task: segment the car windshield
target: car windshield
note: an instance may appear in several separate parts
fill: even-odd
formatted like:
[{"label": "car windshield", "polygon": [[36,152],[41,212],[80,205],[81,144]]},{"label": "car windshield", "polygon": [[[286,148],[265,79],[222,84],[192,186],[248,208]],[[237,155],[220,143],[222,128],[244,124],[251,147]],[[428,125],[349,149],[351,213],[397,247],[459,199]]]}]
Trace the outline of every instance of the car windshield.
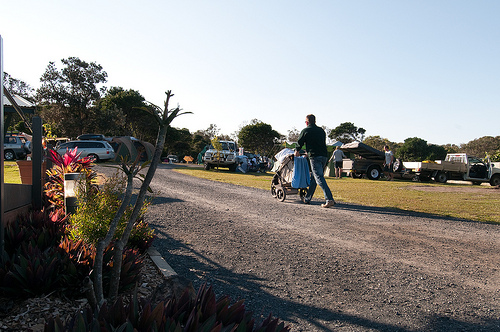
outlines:
[{"label": "car windshield", "polygon": [[[222,150],[228,150],[235,151],[235,143],[233,142],[221,142],[222,148]],[[215,149],[213,145],[211,143],[210,147],[211,149]]]}]

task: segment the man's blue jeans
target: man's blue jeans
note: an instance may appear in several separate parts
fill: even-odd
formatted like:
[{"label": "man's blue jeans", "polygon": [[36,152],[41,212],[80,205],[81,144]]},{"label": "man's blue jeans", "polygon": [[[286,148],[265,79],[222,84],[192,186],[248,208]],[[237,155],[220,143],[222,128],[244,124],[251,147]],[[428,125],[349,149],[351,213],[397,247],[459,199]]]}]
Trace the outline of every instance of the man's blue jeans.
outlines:
[{"label": "man's blue jeans", "polygon": [[312,176],[311,177],[311,181],[309,186],[308,191],[305,197],[305,201],[310,201],[314,194],[317,184],[322,189],[325,197],[326,202],[332,201],[334,200],[331,192],[328,186],[324,177],[324,168],[327,162],[327,157],[323,156],[317,156],[315,157],[310,157],[311,172]]}]

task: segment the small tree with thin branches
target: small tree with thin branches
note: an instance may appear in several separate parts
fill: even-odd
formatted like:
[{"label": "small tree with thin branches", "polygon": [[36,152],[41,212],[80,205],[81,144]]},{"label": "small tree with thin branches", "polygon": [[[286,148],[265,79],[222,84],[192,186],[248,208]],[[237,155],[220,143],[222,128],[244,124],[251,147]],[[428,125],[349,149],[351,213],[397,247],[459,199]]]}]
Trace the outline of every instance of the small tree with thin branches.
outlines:
[{"label": "small tree with thin branches", "polygon": [[129,238],[135,222],[139,216],[143,207],[147,192],[151,190],[149,187],[158,166],[169,126],[176,117],[190,112],[182,112],[178,105],[175,109],[168,110],[170,99],[173,95],[169,89],[166,93],[166,98],[163,109],[155,105],[150,103],[150,107],[141,107],[140,110],[151,113],[159,125],[159,130],[156,143],[155,151],[147,172],[145,176],[139,173],[142,170],[147,167],[147,163],[140,164],[138,158],[130,164],[123,160],[120,167],[127,177],[125,193],[121,204],[115,216],[111,222],[110,227],[105,237],[98,241],[96,249],[96,255],[94,263],[94,279],[91,283],[95,298],[90,300],[96,305],[102,305],[105,301],[103,289],[103,258],[106,247],[111,243],[117,228],[120,219],[131,202],[134,178],[141,177],[142,183],[132,212],[122,235],[114,244],[113,266],[109,292],[109,299],[111,303],[117,298],[120,279],[120,274],[122,266],[122,257],[125,246]]}]

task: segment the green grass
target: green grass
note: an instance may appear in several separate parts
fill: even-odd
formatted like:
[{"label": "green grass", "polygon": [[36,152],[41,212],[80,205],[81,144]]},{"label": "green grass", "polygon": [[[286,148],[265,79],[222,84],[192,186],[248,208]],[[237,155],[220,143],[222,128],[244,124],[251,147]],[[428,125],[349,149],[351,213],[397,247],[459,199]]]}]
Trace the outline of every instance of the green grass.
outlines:
[{"label": "green grass", "polygon": [[21,180],[19,172],[18,167],[15,161],[4,161],[4,182],[6,183],[21,184]]},{"label": "green grass", "polygon": [[[404,180],[386,181],[380,180],[376,181],[361,179],[343,178],[339,180],[331,178],[326,178],[335,199],[339,201],[367,206],[388,208],[392,209],[419,212],[442,216],[446,216],[484,222],[500,224],[500,190],[488,185],[475,186],[449,183],[445,184],[427,183],[421,183]],[[251,173],[246,174],[230,172],[224,169],[207,171],[198,167],[188,167],[176,169],[180,173],[216,181],[269,190],[273,174]],[[318,187],[314,196],[319,199],[323,199],[323,193]]]}]

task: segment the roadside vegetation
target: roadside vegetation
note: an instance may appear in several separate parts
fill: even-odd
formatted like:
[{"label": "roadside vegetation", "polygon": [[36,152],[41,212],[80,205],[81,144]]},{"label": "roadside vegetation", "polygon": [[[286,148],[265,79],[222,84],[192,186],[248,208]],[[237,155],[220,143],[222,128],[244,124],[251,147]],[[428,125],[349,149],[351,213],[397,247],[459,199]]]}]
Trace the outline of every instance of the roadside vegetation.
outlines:
[{"label": "roadside vegetation", "polygon": [[[456,184],[450,183],[444,184],[415,182],[408,180],[385,181],[383,180],[375,181],[364,179],[354,179],[347,177],[340,180],[326,178],[336,201],[365,206],[387,208],[470,220],[484,222],[500,224],[500,189],[487,185],[475,186],[464,184]],[[176,172],[210,180],[269,190],[273,173],[234,173],[222,169],[218,171],[206,171],[200,167],[177,168]],[[317,190],[314,197],[318,199],[323,199],[321,190]],[[268,199],[273,199],[270,193]]]}]

